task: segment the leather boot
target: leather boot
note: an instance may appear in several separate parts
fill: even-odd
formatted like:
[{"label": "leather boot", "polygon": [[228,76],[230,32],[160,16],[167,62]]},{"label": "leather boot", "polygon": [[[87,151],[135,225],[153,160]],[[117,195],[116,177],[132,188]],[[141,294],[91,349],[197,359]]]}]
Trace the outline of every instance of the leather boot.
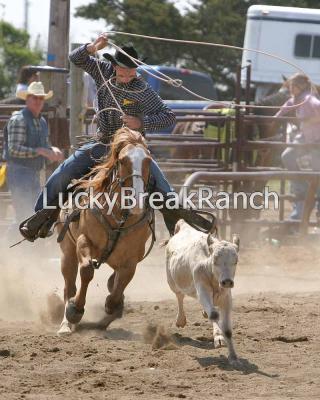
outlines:
[{"label": "leather boot", "polygon": [[30,242],[34,242],[38,238],[44,238],[50,236],[49,233],[51,228],[58,217],[60,211],[59,207],[55,209],[43,209],[38,211],[33,215],[27,219],[22,222],[19,226],[19,230],[22,236]]},{"label": "leather boot", "polygon": [[[191,209],[185,209],[180,206],[179,209],[169,209],[164,206],[160,211],[162,212],[165,224],[171,236],[174,234],[175,226],[178,220],[182,219],[186,221],[189,225],[198,230],[202,232],[207,233],[214,232],[216,229],[216,217],[209,212]],[[210,217],[207,220],[203,215]]]}]

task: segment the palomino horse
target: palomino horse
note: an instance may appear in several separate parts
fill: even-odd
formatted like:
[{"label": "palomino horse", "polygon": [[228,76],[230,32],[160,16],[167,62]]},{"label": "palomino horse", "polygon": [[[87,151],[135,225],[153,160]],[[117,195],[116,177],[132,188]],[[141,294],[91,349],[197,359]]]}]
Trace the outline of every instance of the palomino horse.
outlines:
[{"label": "palomino horse", "polygon": [[[102,209],[98,208],[85,209],[80,211],[80,220],[70,223],[69,229],[60,244],[62,252],[61,263],[61,268],[65,283],[64,293],[65,313],[58,334],[67,334],[71,333],[72,324],[79,323],[83,315],[88,285],[94,276],[94,269],[104,261],[115,271],[108,280],[108,289],[110,293],[106,298],[105,307],[107,315],[105,322],[107,327],[114,319],[122,316],[124,296],[124,290],[134,276],[136,266],[144,257],[146,243],[152,231],[153,212],[143,204],[139,206],[138,195],[145,192],[149,179],[151,158],[143,138],[140,133],[124,127],[116,131],[107,160],[95,167],[89,178],[81,181],[81,188],[92,188],[94,194],[103,192],[108,194],[110,199],[114,196],[119,196],[112,210],[105,203]],[[124,210],[121,206],[122,188],[133,188],[132,192],[136,196],[137,204],[134,208]],[[76,289],[76,279],[79,267],[81,280],[80,288]],[[65,210],[60,213],[60,221],[65,221]]]}]

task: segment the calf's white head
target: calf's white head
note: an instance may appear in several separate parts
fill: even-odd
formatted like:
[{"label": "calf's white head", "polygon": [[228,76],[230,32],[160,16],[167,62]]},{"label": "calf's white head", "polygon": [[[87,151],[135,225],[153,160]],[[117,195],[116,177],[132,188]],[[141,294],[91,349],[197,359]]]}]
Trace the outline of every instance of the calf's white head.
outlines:
[{"label": "calf's white head", "polygon": [[211,264],[212,272],[220,287],[223,288],[232,288],[234,285],[234,278],[236,270],[238,259],[238,254],[240,241],[238,235],[233,235],[232,243],[227,241],[221,241],[215,238],[213,235],[209,234],[207,238],[208,247],[211,254]]}]

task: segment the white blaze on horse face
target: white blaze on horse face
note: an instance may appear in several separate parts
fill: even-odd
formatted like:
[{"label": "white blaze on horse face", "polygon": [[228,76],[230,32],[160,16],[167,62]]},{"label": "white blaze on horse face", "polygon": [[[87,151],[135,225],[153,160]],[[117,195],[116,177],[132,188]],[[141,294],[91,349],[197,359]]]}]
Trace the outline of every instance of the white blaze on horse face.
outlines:
[{"label": "white blaze on horse face", "polygon": [[134,193],[134,197],[136,200],[136,206],[131,209],[132,214],[141,214],[143,211],[143,204],[140,204],[139,197],[141,198],[144,192],[144,188],[143,173],[142,168],[143,160],[145,159],[146,155],[145,151],[142,148],[136,147],[129,150],[127,154],[132,164],[132,175],[133,173],[132,182],[132,186]]}]

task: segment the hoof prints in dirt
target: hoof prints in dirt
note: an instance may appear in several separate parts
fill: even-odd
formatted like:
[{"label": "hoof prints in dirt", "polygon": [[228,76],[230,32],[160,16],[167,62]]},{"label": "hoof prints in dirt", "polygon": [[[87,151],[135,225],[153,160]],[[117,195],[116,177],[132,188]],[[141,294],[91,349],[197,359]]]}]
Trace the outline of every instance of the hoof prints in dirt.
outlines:
[{"label": "hoof prints in dirt", "polygon": [[9,357],[11,354],[10,350],[4,349],[6,350],[0,350],[0,357]]},{"label": "hoof prints in dirt", "polygon": [[304,336],[300,337],[291,337],[291,338],[283,336],[277,336],[272,338],[271,337],[271,341],[278,341],[286,343],[306,342],[309,340],[308,337]]},{"label": "hoof prints in dirt", "polygon": [[[72,337],[61,339],[55,336],[55,328],[42,327],[32,322],[16,322],[0,321],[0,349],[10,351],[10,355],[0,357],[0,398],[6,400],[21,398],[23,393],[30,399],[46,398],[59,400],[88,399],[102,400],[106,398],[126,400],[159,400],[171,398],[204,399],[209,397],[222,398],[226,400],[236,400],[270,399],[285,400],[294,399],[319,399],[320,356],[319,352],[318,329],[320,322],[319,308],[320,294],[281,295],[274,293],[262,296],[237,296],[234,315],[234,338],[241,364],[239,368],[232,366],[226,356],[226,348],[214,349],[211,339],[213,326],[204,321],[198,322],[202,312],[197,302],[186,302],[188,323],[184,329],[173,328],[176,312],[174,301],[153,302],[132,302],[133,311],[118,320],[106,331],[108,339],[95,330],[88,330],[86,335],[77,333]],[[152,322],[142,331],[154,306],[160,306]],[[246,308],[258,308],[254,313],[245,313]],[[276,305],[281,305],[283,313],[277,313]],[[268,307],[268,313],[258,309]],[[163,351],[175,347],[177,351]],[[310,323],[310,312],[314,315]],[[289,343],[292,339],[300,341]]]}]

